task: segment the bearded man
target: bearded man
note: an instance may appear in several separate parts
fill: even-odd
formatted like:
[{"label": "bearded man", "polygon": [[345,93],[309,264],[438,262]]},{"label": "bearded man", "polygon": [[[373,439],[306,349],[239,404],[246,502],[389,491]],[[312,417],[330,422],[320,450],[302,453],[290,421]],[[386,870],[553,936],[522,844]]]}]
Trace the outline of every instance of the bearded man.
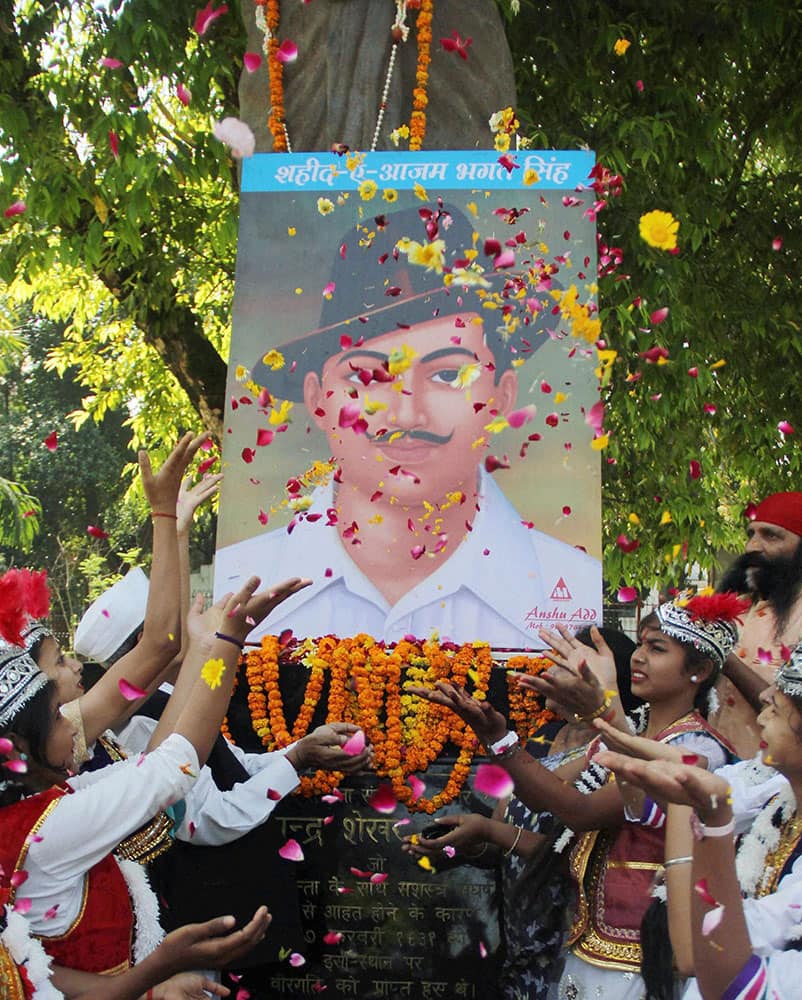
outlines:
[{"label": "bearded man", "polygon": [[738,557],[721,580],[719,589],[748,595],[753,603],[739,631],[739,641],[724,667],[724,676],[716,686],[721,708],[711,716],[711,723],[733,742],[741,757],[753,756],[759,746],[759,734],[756,722],[758,692],[772,681],[776,671],[787,658],[789,652],[802,638],[802,492],[783,492],[770,495],[754,509],[747,530],[747,542],[744,553]]}]

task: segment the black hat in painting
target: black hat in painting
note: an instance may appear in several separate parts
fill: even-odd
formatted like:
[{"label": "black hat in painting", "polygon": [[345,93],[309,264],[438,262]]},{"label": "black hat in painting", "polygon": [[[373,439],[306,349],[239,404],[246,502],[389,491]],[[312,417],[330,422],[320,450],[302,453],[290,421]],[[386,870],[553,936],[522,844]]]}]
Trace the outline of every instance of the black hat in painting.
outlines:
[{"label": "black hat in painting", "polygon": [[[274,372],[261,357],[252,368],[252,380],[278,398],[302,401],[304,376],[311,371],[320,372],[326,360],[342,349],[341,339],[345,334],[355,343],[446,316],[480,315],[485,321],[485,338],[494,355],[499,372],[507,369],[515,358],[526,358],[544,343],[560,322],[560,312],[548,291],[562,286],[547,274],[540,284],[551,286],[538,294],[503,270],[493,270],[491,259],[486,274],[467,268],[474,248],[475,232],[467,217],[456,206],[439,204],[401,210],[358,225],[344,234],[335,253],[329,277],[334,290],[323,299],[319,326],[296,340],[274,346],[284,355],[284,366]],[[444,241],[444,273],[411,262],[397,244],[409,239],[423,245],[429,243],[432,220],[437,225],[436,239]],[[511,335],[506,328],[502,313],[513,311],[521,320]],[[443,280],[448,273],[455,273],[450,285]],[[493,301],[494,310],[483,304]]]}]

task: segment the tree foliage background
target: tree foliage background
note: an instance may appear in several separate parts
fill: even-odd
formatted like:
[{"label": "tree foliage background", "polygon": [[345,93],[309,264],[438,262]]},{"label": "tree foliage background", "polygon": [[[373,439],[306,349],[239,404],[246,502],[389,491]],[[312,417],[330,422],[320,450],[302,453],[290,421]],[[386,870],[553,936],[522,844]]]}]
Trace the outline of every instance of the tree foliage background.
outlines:
[{"label": "tree foliage background", "polygon": [[[604,488],[605,574],[609,587],[680,583],[689,562],[714,567],[720,550],[741,545],[744,505],[768,492],[800,486],[799,435],[777,429],[782,421],[802,432],[800,378],[802,152],[797,141],[802,115],[802,11],[792,2],[590,2],[498,2],[515,70],[521,131],[537,147],[591,147],[605,166],[624,177],[624,191],[599,212],[600,241],[621,251],[622,263],[600,279],[599,301],[605,342],[616,358],[603,378],[608,433]],[[64,392],[40,385],[51,409],[3,434],[18,458],[0,469],[41,501],[44,537],[52,538],[54,512],[39,468],[50,461],[60,476],[75,479],[64,499],[78,518],[73,537],[78,563],[87,556],[84,526],[95,516],[119,527],[105,572],[119,567],[119,552],[140,542],[120,489],[125,461],[100,449],[166,445],[181,427],[199,423],[220,435],[238,210],[236,165],[210,132],[211,121],[238,113],[238,89],[252,0],[234,1],[201,38],[193,27],[199,0],[114,0],[105,6],[0,0],[0,208],[24,200],[27,211],[0,220],[0,271],[6,316],[46,317],[51,325],[5,323],[0,354],[6,360],[5,389],[22,405],[21,373],[28,369],[66,378]],[[14,515],[34,509],[28,499],[0,501],[6,558],[40,563],[55,557],[44,542],[25,555]],[[658,207],[680,220],[678,255],[652,249],[638,235],[639,216]],[[71,412],[70,451],[47,453],[41,440]],[[460,2],[435,0],[437,25],[461,31]],[[348,37],[338,37],[324,57],[335,67]],[[436,47],[432,61],[449,59],[458,89],[459,60]],[[641,356],[656,346],[669,352],[660,364]],[[483,38],[474,38],[467,61],[480,57]],[[178,100],[179,83],[192,90],[189,107]],[[650,317],[665,306],[669,315],[657,325]],[[429,95],[433,102],[449,101],[448,91]],[[338,0],[341,11],[366,0]],[[389,35],[375,42],[389,51]],[[617,55],[618,39],[631,43]]]}]

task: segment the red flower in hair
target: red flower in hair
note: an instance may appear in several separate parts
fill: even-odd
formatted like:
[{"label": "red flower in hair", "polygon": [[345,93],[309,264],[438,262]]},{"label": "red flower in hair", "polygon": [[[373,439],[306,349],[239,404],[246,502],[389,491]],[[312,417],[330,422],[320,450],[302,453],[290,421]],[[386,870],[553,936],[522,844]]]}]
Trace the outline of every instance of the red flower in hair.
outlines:
[{"label": "red flower in hair", "polygon": [[697,595],[690,599],[685,607],[685,609],[693,619],[705,621],[735,621],[750,608],[751,603],[749,599],[738,595],[734,592],[725,592],[706,595]]}]

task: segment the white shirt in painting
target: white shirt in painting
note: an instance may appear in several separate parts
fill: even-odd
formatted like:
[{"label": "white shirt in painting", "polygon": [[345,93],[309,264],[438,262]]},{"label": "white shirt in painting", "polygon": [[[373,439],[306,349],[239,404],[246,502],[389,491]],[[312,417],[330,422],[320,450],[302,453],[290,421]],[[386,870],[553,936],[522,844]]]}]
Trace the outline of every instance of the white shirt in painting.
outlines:
[{"label": "white shirt in painting", "polygon": [[442,638],[460,642],[482,640],[497,648],[544,648],[537,629],[559,623],[573,630],[601,622],[602,584],[600,561],[558,539],[527,527],[491,477],[481,472],[477,513],[472,527],[451,556],[440,567],[392,606],[353,562],[335,527],[325,525],[325,512],[334,505],[332,483],[315,491],[310,512],[324,515],[318,522],[299,521],[291,533],[283,528],[219,549],[215,563],[215,597],[236,589],[252,574],[270,580],[291,576],[311,577],[314,584],[284,602],[270,615],[268,623],[250,633],[252,638],[290,628],[299,637],[364,633],[394,643],[409,634],[426,639],[436,630]]}]

